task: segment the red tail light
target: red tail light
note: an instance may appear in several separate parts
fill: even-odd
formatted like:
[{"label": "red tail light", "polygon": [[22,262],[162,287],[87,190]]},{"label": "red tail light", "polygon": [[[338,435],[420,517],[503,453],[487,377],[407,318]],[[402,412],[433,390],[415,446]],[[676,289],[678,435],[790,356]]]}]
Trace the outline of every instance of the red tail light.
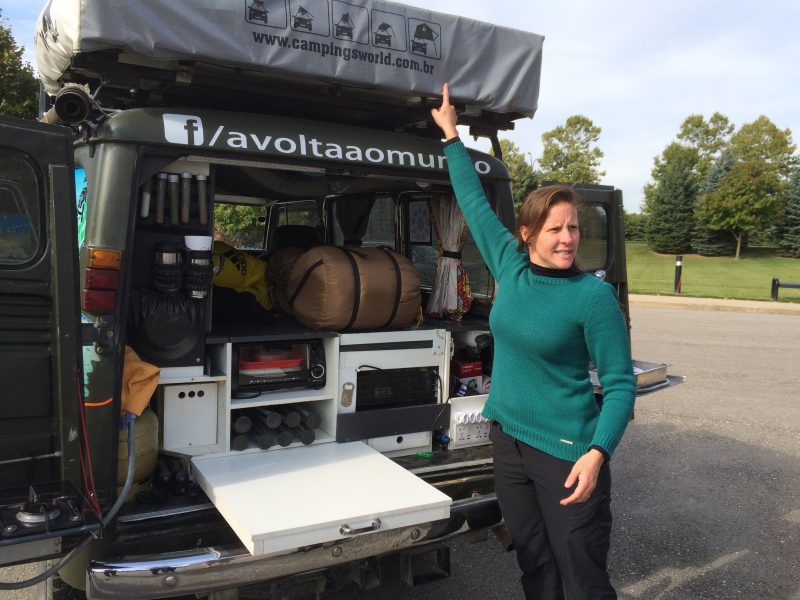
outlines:
[{"label": "red tail light", "polygon": [[121,251],[114,250],[90,248],[85,276],[85,284],[82,296],[82,309],[87,312],[98,313],[113,312],[117,305],[117,292],[119,281],[119,273],[122,255]]},{"label": "red tail light", "polygon": [[116,291],[97,290],[84,290],[82,298],[82,309],[87,312],[92,313],[98,313],[115,312],[117,301],[117,295]]}]

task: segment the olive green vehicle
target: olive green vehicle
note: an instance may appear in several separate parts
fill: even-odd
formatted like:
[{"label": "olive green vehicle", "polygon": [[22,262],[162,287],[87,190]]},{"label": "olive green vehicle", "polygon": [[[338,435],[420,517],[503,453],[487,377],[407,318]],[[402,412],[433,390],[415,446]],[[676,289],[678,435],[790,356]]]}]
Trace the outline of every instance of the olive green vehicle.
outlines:
[{"label": "olive green vehicle", "polygon": [[[0,398],[0,565],[46,562],[50,597],[142,599],[191,595],[232,598],[243,587],[264,584],[277,599],[350,580],[370,588],[380,583],[382,560],[400,560],[402,578],[411,586],[433,575],[416,570],[414,557],[431,552],[440,576],[449,574],[448,544],[459,535],[479,540],[504,525],[494,493],[488,426],[480,416],[491,366],[491,334],[487,320],[496,286],[467,233],[460,246],[444,248],[447,224],[436,207],[453,200],[439,136],[428,115],[437,96],[409,97],[299,78],[269,77],[188,61],[146,69],[112,49],[75,53],[61,75],[44,123],[0,118],[0,371],[5,386]],[[255,295],[210,283],[227,267],[271,269],[284,247],[354,246],[390,249],[415,268],[424,310],[441,284],[436,269],[447,257],[464,268],[474,301],[461,320],[427,314],[400,326],[355,330],[306,327],[267,297],[270,306],[254,303]],[[627,292],[621,191],[605,186],[577,186],[584,197],[580,266],[613,284],[627,316]],[[498,157],[469,151],[498,219],[513,230],[514,212],[509,172]],[[456,98],[465,125],[493,141],[521,114],[474,110]],[[483,368],[476,385],[462,385],[464,363]],[[143,362],[126,360],[126,346],[134,349]],[[267,421],[277,413],[283,420],[273,429]],[[54,1],[46,24],[58,20]],[[289,426],[290,412],[303,422]]]}]

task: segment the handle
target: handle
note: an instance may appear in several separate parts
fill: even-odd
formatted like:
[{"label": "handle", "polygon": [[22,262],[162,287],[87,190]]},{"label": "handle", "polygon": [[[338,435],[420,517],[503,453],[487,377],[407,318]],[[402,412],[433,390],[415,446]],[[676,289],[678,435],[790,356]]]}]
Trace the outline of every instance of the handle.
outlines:
[{"label": "handle", "polygon": [[370,525],[360,528],[355,528],[351,529],[349,525],[345,524],[340,527],[340,532],[342,535],[349,536],[365,533],[373,531],[377,531],[380,527],[381,523],[380,519],[375,518]]}]

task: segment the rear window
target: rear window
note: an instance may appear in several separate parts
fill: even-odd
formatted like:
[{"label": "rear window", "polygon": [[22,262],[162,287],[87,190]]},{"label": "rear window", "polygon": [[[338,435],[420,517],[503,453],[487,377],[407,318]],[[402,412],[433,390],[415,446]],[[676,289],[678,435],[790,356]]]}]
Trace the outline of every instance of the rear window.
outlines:
[{"label": "rear window", "polygon": [[242,204],[226,204],[216,203],[214,207],[214,239],[222,241],[235,248],[264,250],[266,218],[266,209],[264,205],[259,206]]},{"label": "rear window", "polygon": [[0,148],[0,266],[19,267],[28,263],[37,257],[41,250],[42,198],[35,169],[26,156],[16,150]]},{"label": "rear window", "polygon": [[609,241],[608,228],[608,215],[604,206],[585,204],[580,207],[579,214],[579,220],[581,236],[577,260],[578,266],[582,271],[591,271],[606,268],[608,261],[608,245]]},{"label": "rear window", "polygon": [[[360,239],[361,245],[368,247],[383,247],[395,249],[396,213],[396,207],[394,197],[387,195],[379,195],[374,198],[370,211],[364,235]],[[345,236],[342,231],[339,220],[335,218],[333,219],[334,245],[345,245]],[[342,208],[336,204],[348,202],[347,198],[336,198],[334,205],[334,214]]]}]

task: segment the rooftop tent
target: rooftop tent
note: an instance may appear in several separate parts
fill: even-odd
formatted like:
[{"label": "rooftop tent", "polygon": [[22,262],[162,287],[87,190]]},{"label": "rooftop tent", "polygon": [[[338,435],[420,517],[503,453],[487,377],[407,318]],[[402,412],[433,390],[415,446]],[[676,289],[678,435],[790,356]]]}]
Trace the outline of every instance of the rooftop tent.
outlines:
[{"label": "rooftop tent", "polygon": [[[444,82],[449,82],[453,102],[462,110],[464,122],[496,129],[512,129],[514,120],[535,114],[539,90],[543,37],[535,34],[380,0],[367,0],[352,9],[362,11],[364,18],[349,14],[347,24],[323,2],[309,0],[301,6],[277,0],[244,3],[237,0],[194,0],[190,16],[183,3],[172,0],[153,0],[143,3],[120,0],[49,0],[39,18],[35,41],[38,70],[47,93],[54,96],[65,83],[87,84],[102,106],[113,108],[182,105],[259,112],[321,118],[395,130],[422,130]],[[348,40],[336,34],[336,25],[347,25]]]},{"label": "rooftop tent", "polygon": [[420,39],[434,41],[438,38],[438,34],[428,25],[423,23],[417,26],[414,33],[414,38]]}]

